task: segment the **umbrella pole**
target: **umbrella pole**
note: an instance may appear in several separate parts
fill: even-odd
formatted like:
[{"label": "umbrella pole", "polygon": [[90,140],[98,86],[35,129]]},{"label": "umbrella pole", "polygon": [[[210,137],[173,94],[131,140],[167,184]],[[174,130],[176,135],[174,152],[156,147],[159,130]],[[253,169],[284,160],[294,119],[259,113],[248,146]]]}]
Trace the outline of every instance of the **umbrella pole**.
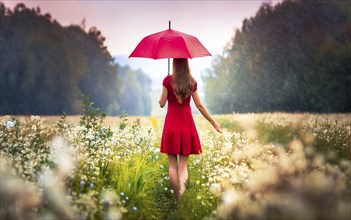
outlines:
[{"label": "umbrella pole", "polygon": [[168,75],[170,75],[170,58],[168,58]]},{"label": "umbrella pole", "polygon": [[[170,58],[168,58],[168,75],[170,75]],[[169,19],[169,29],[171,29],[171,22]]]}]

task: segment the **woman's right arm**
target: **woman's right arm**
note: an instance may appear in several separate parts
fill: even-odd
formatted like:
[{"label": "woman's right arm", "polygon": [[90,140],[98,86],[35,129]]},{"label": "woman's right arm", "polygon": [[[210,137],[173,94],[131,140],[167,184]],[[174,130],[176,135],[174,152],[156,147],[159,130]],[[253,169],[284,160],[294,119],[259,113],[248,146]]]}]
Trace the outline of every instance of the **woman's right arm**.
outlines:
[{"label": "woman's right arm", "polygon": [[204,105],[202,103],[200,99],[197,91],[195,91],[192,95],[194,101],[196,106],[200,112],[212,125],[216,130],[217,132],[221,132],[221,128],[219,124],[214,120],[208,112]]}]

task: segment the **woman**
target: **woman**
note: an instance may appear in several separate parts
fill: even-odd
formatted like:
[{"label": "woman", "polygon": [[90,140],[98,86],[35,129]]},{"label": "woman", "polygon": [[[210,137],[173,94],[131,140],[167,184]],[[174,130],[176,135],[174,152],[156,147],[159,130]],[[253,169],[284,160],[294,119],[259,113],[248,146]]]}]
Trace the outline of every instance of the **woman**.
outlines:
[{"label": "woman", "polygon": [[170,183],[178,202],[185,190],[185,186],[188,178],[187,164],[189,154],[200,154],[202,150],[198,134],[194,122],[190,105],[191,95],[196,106],[204,117],[209,121],[218,132],[222,132],[220,126],[210,115],[201,102],[197,90],[197,84],[195,80],[192,76],[189,68],[188,59],[178,58],[174,58],[172,75],[166,77],[163,81],[162,93],[159,102],[161,108],[163,108],[168,100],[168,107],[164,125],[161,143],[161,147],[160,151],[168,155]]}]

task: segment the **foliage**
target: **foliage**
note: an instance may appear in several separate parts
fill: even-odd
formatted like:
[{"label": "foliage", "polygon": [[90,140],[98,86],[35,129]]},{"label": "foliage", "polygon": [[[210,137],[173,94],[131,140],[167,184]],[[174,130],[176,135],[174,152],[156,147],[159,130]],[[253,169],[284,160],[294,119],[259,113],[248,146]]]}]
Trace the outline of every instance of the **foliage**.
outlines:
[{"label": "foliage", "polygon": [[261,118],[257,121],[256,130],[261,141],[278,145],[286,146],[297,138],[303,142],[304,144],[320,154],[325,155],[326,160],[331,163],[339,163],[340,159],[347,160],[351,158],[351,149],[348,147],[351,146],[351,139],[349,138],[351,134],[351,126],[350,128],[351,121],[337,115],[333,117],[326,115],[310,115],[302,114],[290,120],[283,116],[274,118],[278,121],[272,121],[272,114],[263,114]]},{"label": "foliage", "polygon": [[[115,129],[107,128],[101,120],[101,114],[93,104],[86,98],[85,111],[88,115],[82,115],[81,120],[86,122],[76,125],[70,124],[64,116],[58,121],[58,125],[48,124],[41,118],[33,117],[26,121],[8,117],[3,119],[0,128],[1,155],[1,188],[0,192],[1,208],[1,218],[18,218],[123,219],[291,219],[349,219],[351,206],[350,202],[351,144],[349,138],[351,134],[350,115],[274,114],[245,114],[226,115],[229,131],[217,136],[203,128],[199,128],[204,152],[200,155],[191,157],[189,161],[189,182],[181,203],[177,204],[169,184],[167,158],[158,152],[161,130],[148,127],[141,127],[140,123],[121,120],[124,126],[117,125]],[[22,154],[38,148],[43,150],[36,153]],[[41,141],[35,139],[39,134]],[[15,145],[18,150],[11,151]],[[58,133],[63,137],[55,137]],[[271,136],[275,138],[265,139]]]},{"label": "foliage", "polygon": [[56,130],[50,126],[44,124],[44,120],[37,116],[33,116],[25,122],[22,122],[15,118],[11,118],[5,125],[1,125],[0,136],[0,145],[1,157],[8,156],[11,161],[12,167],[16,173],[19,173],[22,178],[27,181],[37,181],[40,173],[46,169],[53,167],[53,162],[50,155],[51,155],[50,142],[53,137],[56,133]]},{"label": "foliage", "polygon": [[151,98],[150,94],[151,90],[151,85],[152,81],[150,77],[144,73],[141,69],[136,70],[132,70],[129,66],[125,66],[119,69],[119,74],[120,80],[124,83],[120,87],[120,94],[119,101],[120,107],[130,115],[150,115],[152,106],[151,105]]},{"label": "foliage", "polygon": [[203,149],[203,154],[189,157],[189,179],[186,191],[178,205],[169,184],[167,157],[159,152],[161,128],[142,127],[140,121],[128,123],[126,114],[121,116],[121,123],[113,128],[104,126],[103,115],[86,95],[83,102],[84,113],[81,117],[78,126],[68,122],[64,114],[56,124],[46,123],[44,119],[34,115],[25,121],[8,116],[1,118],[0,129],[0,181],[0,219],[7,219],[346,219],[350,218],[351,151],[351,118],[349,114],[320,115],[314,114],[288,114],[284,113],[264,114],[239,114],[218,116],[229,128],[220,135],[214,134],[205,127],[199,127]]},{"label": "foliage", "polygon": [[[120,66],[116,63],[104,44],[105,38],[95,26],[85,31],[85,25],[71,25],[66,27],[62,26],[48,14],[42,14],[40,8],[30,9],[20,2],[13,10],[5,7],[4,3],[0,2],[0,110],[0,114],[53,114],[58,115],[64,112],[68,114],[80,114],[82,109],[80,105],[82,94],[87,94],[102,111],[112,115],[118,115],[122,110],[135,111],[135,106],[125,106],[125,98],[129,98],[131,103],[136,100],[148,103],[149,96],[150,81],[143,72],[131,70],[129,74],[138,76],[136,83],[126,78],[120,78]],[[146,115],[150,114],[151,106],[145,105],[145,109],[137,109],[135,114]],[[124,90],[133,92],[134,97],[127,97],[121,94]],[[139,89],[135,89],[133,83],[137,84]]]},{"label": "foliage", "polygon": [[210,109],[214,113],[285,111],[292,112],[351,112],[351,95],[350,90],[351,82],[349,61],[351,56],[350,17],[350,4],[345,1],[312,1],[304,0],[290,1],[286,0],[273,6],[268,3],[262,5],[254,17],[244,20],[241,29],[236,31],[232,40],[225,49],[222,55],[217,56],[213,64],[213,68],[204,77],[205,83],[205,97]]}]

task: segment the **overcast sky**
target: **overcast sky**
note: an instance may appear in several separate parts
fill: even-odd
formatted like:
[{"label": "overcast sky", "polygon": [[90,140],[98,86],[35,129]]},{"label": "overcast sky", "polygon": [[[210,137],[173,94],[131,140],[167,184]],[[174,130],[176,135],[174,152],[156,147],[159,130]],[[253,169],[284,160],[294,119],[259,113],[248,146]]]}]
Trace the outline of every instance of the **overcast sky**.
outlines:
[{"label": "overcast sky", "polygon": [[[143,37],[150,34],[164,30],[168,28],[168,21],[171,20],[173,29],[196,36],[209,51],[212,55],[221,54],[223,48],[231,39],[234,35],[234,30],[240,28],[244,19],[254,16],[257,11],[263,2],[271,2],[275,3],[278,1],[256,0],[199,1],[144,1],[96,0],[74,1],[66,0],[54,1],[50,0],[20,1],[15,0],[13,1],[2,1],[6,6],[12,9],[17,3],[22,2],[29,8],[40,7],[42,14],[50,13],[53,19],[57,20],[61,25],[66,26],[72,24],[80,24],[85,17],[87,28],[94,26],[101,30],[102,34],[106,39],[105,43],[108,49],[113,56],[118,56],[123,65],[128,64],[134,68],[140,67],[155,80],[160,80],[167,71],[167,60],[156,61],[149,59],[136,58],[126,59]],[[201,73],[205,68],[209,68],[212,58],[196,58],[190,61],[194,76],[199,80]]]}]

